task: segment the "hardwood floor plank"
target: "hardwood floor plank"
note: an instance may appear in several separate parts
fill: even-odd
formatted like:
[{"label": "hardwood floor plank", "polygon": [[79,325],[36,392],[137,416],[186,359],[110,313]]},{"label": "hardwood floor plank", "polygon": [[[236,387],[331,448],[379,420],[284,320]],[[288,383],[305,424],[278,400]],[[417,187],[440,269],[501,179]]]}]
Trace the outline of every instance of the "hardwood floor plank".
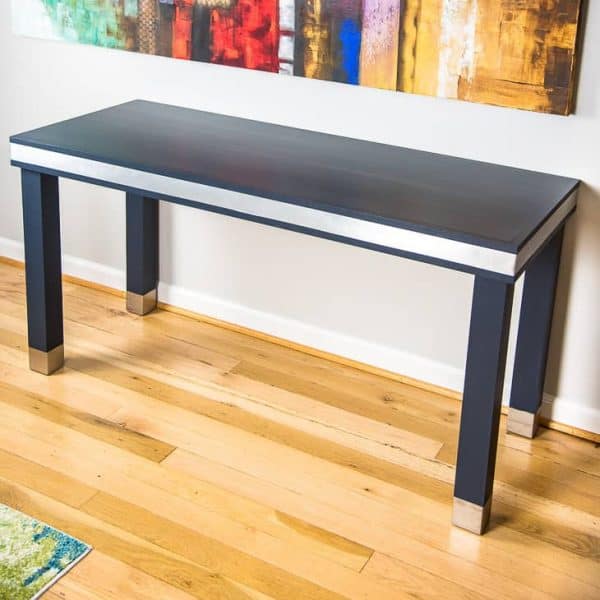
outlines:
[{"label": "hardwood floor plank", "polygon": [[[148,508],[155,507],[161,514],[166,510],[178,522],[198,522],[198,529],[206,533],[213,532],[216,538],[236,544],[240,549],[245,544],[258,550],[262,541],[265,552],[272,552],[275,560],[278,556],[277,544],[291,552],[303,552],[314,561],[321,556],[324,560],[360,570],[370,555],[370,549],[307,525],[300,527],[297,520],[280,518],[278,513],[254,502],[239,498],[210,484],[181,475],[169,473],[152,463],[107,447],[97,442],[91,443],[70,432],[52,430],[35,420],[21,421],[19,432],[7,432],[0,440],[0,445],[10,446],[13,452],[42,464],[50,465],[59,462],[62,470],[78,480],[110,494],[116,488],[122,498]],[[84,461],[72,451],[76,448],[87,455]],[[35,439],[29,433],[36,430]],[[60,446],[53,446],[59,440]]]},{"label": "hardwood floor plank", "polygon": [[66,366],[57,374],[45,378],[28,370],[23,270],[0,263],[0,500],[92,544],[96,550],[45,595],[49,600],[139,598],[258,600],[333,598],[389,599],[404,598],[596,599],[600,597],[600,495],[599,446],[546,429],[533,441],[506,434],[501,426],[491,528],[480,538],[449,526],[460,404],[456,400],[215,325],[161,310],[142,318],[126,313],[124,298],[71,283],[65,283]]},{"label": "hardwood floor plank", "polygon": [[[107,596],[101,592],[96,592],[85,584],[69,579],[67,575],[52,588],[51,589],[51,593],[56,595],[53,597],[69,600],[69,599],[78,600],[101,600],[102,598]],[[47,593],[42,596],[44,600],[49,597]]]},{"label": "hardwood floor plank", "polygon": [[[65,338],[71,341],[66,343],[66,349],[73,349],[75,341],[80,340],[93,347],[103,347],[107,353],[111,352],[118,356],[133,356],[141,364],[170,373],[189,378],[200,378],[208,381],[215,376],[220,374],[223,370],[220,366],[216,366],[208,361],[213,357],[182,352],[166,351],[162,348],[165,340],[149,338],[145,336],[128,336],[123,329],[119,335],[104,330],[90,323],[80,323],[66,316],[64,326]],[[19,316],[20,310],[10,312],[7,308],[7,303],[0,299],[0,327],[8,331],[25,336],[26,331]],[[226,369],[237,361],[227,361],[225,365]],[[71,356],[77,356],[72,351]],[[27,350],[27,345],[22,349]]]},{"label": "hardwood floor plank", "polygon": [[106,442],[153,461],[160,462],[174,450],[174,446],[130,430],[114,422],[86,412],[77,411],[53,401],[38,394],[22,391],[17,387],[0,381],[0,401],[37,415],[47,420],[82,433],[90,437]]},{"label": "hardwood floor plank", "polygon": [[[168,584],[137,569],[113,558],[99,551],[94,550],[80,565],[65,576],[55,587],[58,592],[65,586],[74,584],[95,592],[99,597],[114,600],[125,598],[132,600],[145,600],[152,598],[174,600],[192,600],[192,595]],[[111,577],[107,578],[105,573],[110,573]]]},{"label": "hardwood floor plank", "polygon": [[[391,406],[388,416],[393,416],[394,409],[410,415],[443,424],[457,424],[460,416],[460,405],[455,401],[405,384],[369,374],[362,371],[287,348],[201,322],[166,313],[159,312],[152,326],[171,331],[176,331],[178,336],[190,343],[201,342],[239,360],[240,364],[233,369],[254,379],[306,395],[318,398],[320,390],[328,395],[338,394],[358,397],[373,406]],[[354,403],[349,410],[365,410],[359,403]],[[269,376],[263,378],[262,372]]]},{"label": "hardwood floor plank", "polygon": [[[238,360],[221,354],[208,347],[186,341],[168,333],[158,333],[148,326],[156,314],[141,317],[126,311],[125,302],[112,296],[66,282],[63,286],[64,313],[65,321],[74,327],[85,326],[94,331],[100,337],[122,351],[133,350],[137,354],[145,353],[149,360],[155,359],[159,362],[170,355],[177,354],[182,360],[182,371],[186,371],[188,366],[199,368],[202,364],[221,370],[228,370],[237,364]],[[0,312],[7,315],[20,317],[24,315],[25,299],[24,288],[14,282],[6,293],[7,282],[0,281]],[[119,334],[111,339],[110,333]],[[17,293],[15,289],[21,289],[21,293]]]},{"label": "hardwood floor plank", "polygon": [[[162,506],[169,506],[168,501],[162,499],[155,489],[154,494],[150,490],[146,493],[136,481],[135,485],[136,493],[141,494],[143,498],[138,501],[136,504],[151,502],[145,505],[155,512],[160,512]],[[114,479],[114,475],[111,469],[107,468],[107,471],[102,473],[99,485],[105,486],[109,490],[115,488],[122,490],[126,488],[131,483],[127,481],[119,481]],[[536,597],[535,591],[529,588],[521,588],[513,582],[507,580],[503,582],[504,588],[510,591],[510,597]],[[390,536],[386,533],[390,530],[384,526],[374,528],[377,537],[387,541],[381,542],[385,548],[391,543],[397,548],[398,539],[396,535]],[[214,524],[215,515],[211,514],[209,519],[203,521],[197,529],[203,531],[212,526],[216,527],[217,531],[214,535],[218,536],[223,534],[224,528],[220,521]],[[183,505],[180,503],[175,509],[173,518],[183,520],[187,525],[194,516],[185,512]],[[369,531],[373,528],[371,522],[365,524],[363,515],[359,520],[360,521],[362,530]],[[73,432],[66,432],[61,437],[62,443],[68,442],[68,437],[77,437],[77,434]],[[241,533],[238,531],[232,538],[232,542],[239,547]],[[315,567],[314,558],[306,568],[313,574]],[[348,573],[346,576],[340,577],[336,576],[335,581],[341,581],[348,582]],[[360,591],[360,588],[354,583],[350,592],[354,593]],[[405,546],[405,541],[402,540],[402,550],[397,550],[403,554],[408,550]],[[292,563],[295,569],[299,568],[298,560],[298,556]],[[61,459],[61,463],[66,461],[68,457],[59,455]],[[69,471],[73,473],[74,467],[73,463],[69,467]],[[329,573],[333,572],[330,565],[325,572]],[[43,450],[40,454],[42,459],[47,454]],[[410,545],[410,552],[414,553],[415,547]],[[260,550],[253,546],[255,554]],[[370,583],[368,588],[373,589],[373,583]],[[110,461],[111,466],[115,464],[114,459]],[[427,548],[427,554],[431,552],[431,548]],[[89,476],[93,478],[95,476],[92,472]],[[489,577],[489,573],[485,572],[485,577]],[[125,519],[127,512],[126,510],[123,517]],[[55,453],[60,452],[55,449]],[[22,434],[19,439],[24,437]],[[152,462],[147,464],[151,466]],[[41,442],[37,441],[37,445]],[[125,522],[122,526],[126,526]]]},{"label": "hardwood floor plank", "polygon": [[[154,316],[158,319],[163,317],[160,312],[152,315],[152,320],[147,319],[141,320],[132,317],[123,311],[122,300],[103,294],[103,303],[99,304],[97,300],[98,292],[74,285],[78,295],[83,294],[86,302],[83,308],[85,312],[85,323],[89,322],[89,315],[86,309],[91,305],[104,314],[103,321],[117,321],[117,317],[125,319],[118,327],[113,322],[113,329],[123,336],[123,324],[138,326],[136,331],[138,335],[157,329],[167,336],[183,340],[188,344],[201,346],[199,340],[207,339],[208,343],[202,346],[214,347],[219,343],[214,337],[198,335],[199,331],[209,330],[218,332],[220,336],[231,334],[239,340],[245,340],[247,348],[241,354],[246,357],[250,354],[255,360],[258,355],[255,347],[258,342],[264,348],[273,348],[272,344],[250,338],[190,319],[171,315],[175,321],[168,327],[156,328]],[[296,363],[301,363],[304,371],[309,364],[320,372],[332,371],[327,376],[328,381],[337,376],[337,381],[347,382],[345,386],[362,387],[364,377],[369,375],[360,371],[311,357],[296,351],[289,351],[285,348],[275,347],[279,354],[276,358],[281,362],[283,353],[294,355]],[[435,398],[435,395],[395,382],[389,382],[401,389],[412,390],[413,396],[416,390],[420,397],[418,403],[422,415],[424,402],[423,398]],[[226,346],[224,353],[238,357],[240,347],[244,348],[244,344],[238,343],[236,347]],[[370,375],[370,388],[374,382],[385,383],[390,381]],[[440,402],[438,397],[437,402],[429,400],[428,405],[438,410]],[[402,399],[403,405],[412,400],[406,393]],[[458,413],[456,402],[451,402],[455,418]],[[393,400],[389,396],[382,399],[384,404]],[[183,327],[176,327],[178,321],[182,321]],[[70,316],[77,319],[78,312],[74,309],[75,314]],[[353,381],[350,381],[349,374],[354,374]],[[322,364],[327,364],[328,370],[323,369]],[[110,306],[102,306],[106,300]],[[267,356],[268,360],[272,364],[271,356]],[[73,294],[77,302],[81,300]],[[335,372],[341,369],[341,374]]]},{"label": "hardwood floor plank", "polygon": [[[255,400],[259,399],[269,406],[299,416],[305,414],[328,429],[335,427],[342,431],[356,432],[373,443],[403,450],[427,458],[435,458],[443,443],[415,433],[407,429],[401,429],[355,413],[351,413],[325,403],[315,401],[308,397],[290,392],[228,372],[217,377],[214,383],[225,389]],[[369,444],[350,446],[393,462],[394,453],[384,453],[380,449],[368,452]],[[321,430],[319,437],[340,443],[341,436],[332,436]],[[310,432],[313,428],[304,428],[294,424],[296,428]]]},{"label": "hardwood floor plank", "polygon": [[[388,580],[399,581],[409,590],[414,589],[415,595],[429,596],[433,598],[469,598],[478,596],[464,587],[454,584],[449,580],[428,574],[424,578],[420,573],[415,574],[410,566],[395,558],[376,552],[372,557],[363,572]],[[592,600],[598,597],[598,589],[572,580],[564,580],[555,583],[549,590],[549,597],[567,600],[574,598]],[[536,577],[544,576],[540,573],[531,574]],[[494,597],[490,589],[488,597]],[[470,576],[466,574],[466,581]]]},{"label": "hardwood floor plank", "polygon": [[[412,403],[422,415],[425,406],[444,417],[445,408],[454,413],[454,422],[458,421],[457,403],[452,400],[446,404],[448,398],[396,381],[388,379],[286,347],[217,326],[201,320],[162,311],[158,311],[153,314],[153,320],[145,322],[148,329],[215,351],[240,361],[245,359],[260,360],[266,365],[290,366],[291,370],[310,371],[319,380],[335,381],[345,386],[364,389],[375,387],[388,390],[391,385],[402,403]],[[122,298],[107,294],[100,294],[95,290],[72,284],[65,284],[72,287],[74,294],[85,299],[106,310],[115,313],[122,313],[124,302]]]},{"label": "hardwood floor plank", "polygon": [[561,521],[560,514],[555,515],[559,518],[551,519],[542,517],[538,514],[523,510],[514,511],[514,507],[505,505],[496,501],[494,522],[506,523],[510,528],[524,533],[533,535],[538,539],[543,540],[556,548],[561,548],[579,556],[599,562],[598,569],[600,569],[600,537],[591,533],[589,528],[583,523],[581,528],[575,528],[564,525]]},{"label": "hardwood floor plank", "polygon": [[505,446],[501,446],[498,453],[499,463],[498,469],[502,472],[506,469],[514,469],[518,471],[524,485],[529,484],[529,477],[542,477],[547,485],[540,489],[539,496],[544,496],[546,490],[555,486],[571,490],[576,494],[583,494],[600,499],[600,478],[551,460],[542,457]]},{"label": "hardwood floor plank", "polygon": [[[210,460],[178,449],[163,463],[228,488],[232,491],[271,504],[275,507],[283,506],[305,519],[346,536],[367,543],[377,550],[402,558],[408,553],[415,557],[422,556],[417,566],[424,565],[426,559],[422,544],[453,553],[466,560],[472,559],[470,547],[454,543],[457,538],[467,542],[471,537],[449,527],[448,522],[450,510],[449,499],[444,509],[423,503],[422,513],[415,514],[408,503],[396,494],[396,508],[387,519],[380,519],[387,512],[380,507],[382,500],[382,482],[361,481],[368,491],[357,500],[354,509],[349,503],[353,492],[346,487],[341,489],[327,488],[322,479],[323,474],[315,465],[311,465],[312,478],[300,477],[295,482],[284,476],[285,470],[278,470],[275,477],[269,477],[267,470],[254,471],[242,478],[236,458],[232,462],[235,467],[225,467],[217,456]],[[584,562],[545,544],[537,544],[531,539],[516,532],[499,527],[492,533],[495,537],[501,529],[505,535],[498,537],[499,545],[483,550],[486,560],[478,553],[478,561],[501,574],[527,582],[532,570],[544,573],[544,586],[557,578],[563,582],[573,577],[597,584],[596,565],[588,560]],[[439,521],[435,529],[446,527],[446,536],[431,537],[428,520],[437,513],[441,513],[434,519]],[[405,534],[414,539],[414,543],[409,552],[404,545],[394,545]],[[352,481],[352,474],[342,472],[340,482]],[[365,528],[363,514],[369,514],[369,524],[378,526]],[[515,553],[520,555],[519,569],[513,568]],[[406,527],[400,527],[404,521],[398,516],[399,509],[406,518]],[[394,539],[378,536],[379,531],[388,532]],[[368,498],[369,494],[379,499],[375,506]],[[525,545],[528,550],[519,552],[519,544]],[[246,459],[244,468],[247,473],[250,468]],[[509,589],[510,585],[505,582],[504,587]],[[386,501],[392,502],[393,494]],[[291,470],[297,473],[297,466]],[[275,465],[266,468],[276,469]]]},{"label": "hardwood floor plank", "polygon": [[[131,600],[146,600],[150,599],[171,600],[182,600],[191,599],[195,597],[127,565],[96,551],[89,556],[102,556],[103,560],[91,563],[91,567],[86,570],[82,567],[75,570],[57,583],[51,590],[58,594],[54,597],[66,600],[93,599],[112,600],[120,600],[124,598]],[[232,582],[245,596],[248,600],[274,600],[272,597],[236,582]],[[110,577],[106,578],[108,572]]]},{"label": "hardwood floor plank", "polygon": [[70,284],[65,287],[64,300],[69,320],[80,325],[91,325],[96,329],[103,332],[118,334],[120,337],[146,341],[155,347],[154,351],[164,354],[165,350],[169,353],[188,358],[225,371],[235,366],[240,360],[220,352],[209,346],[200,344],[177,335],[174,331],[167,329],[161,330],[151,325],[161,311],[155,311],[143,317],[133,314],[127,311],[123,300],[75,285]]},{"label": "hardwood floor plank", "polygon": [[376,403],[382,401],[389,405],[395,405],[415,411],[414,415],[423,417],[441,423],[458,423],[459,415],[459,405],[455,400],[393,380],[368,373],[364,371],[321,358],[296,350],[210,324],[197,319],[193,319],[166,312],[159,312],[152,326],[163,330],[177,332],[177,336],[191,343],[201,343],[241,361],[296,376],[302,376],[308,381],[317,382],[332,390],[351,392],[372,399]]},{"label": "hardwood floor plank", "polygon": [[[249,413],[238,407],[221,402],[216,402],[177,386],[177,380],[170,384],[162,380],[160,374],[154,373],[154,377],[140,374],[139,370],[127,369],[112,363],[108,370],[104,361],[93,358],[91,354],[85,358],[85,371],[71,373],[71,369],[65,369],[70,375],[96,378],[97,383],[90,379],[90,386],[103,388],[106,383],[143,395],[147,398],[163,402],[181,409],[204,416],[235,428],[320,457],[333,463],[349,467],[408,489],[412,487],[418,488],[420,494],[426,494],[433,498],[448,497],[448,486],[432,479],[423,479],[415,480],[414,472],[359,452],[262,417]],[[112,398],[115,394],[110,388],[106,388]],[[133,405],[128,400],[119,404]],[[116,406],[110,414],[114,414],[118,410]]]},{"label": "hardwood floor plank", "polygon": [[411,565],[377,552],[375,552],[365,567],[363,573],[384,580],[397,582],[401,584],[405,590],[418,598],[440,598],[462,600],[478,600],[484,598],[490,598],[490,596],[478,593],[451,580],[438,577],[422,569],[418,569]]},{"label": "hardwood floor plank", "polygon": [[600,445],[585,441],[565,434],[541,428],[537,437],[533,440],[514,435],[504,435],[503,444],[514,449],[546,459],[594,476],[600,479]]},{"label": "hardwood floor plank", "polygon": [[[378,389],[368,388],[364,390],[352,381],[339,382],[329,375],[317,380],[311,372],[304,369],[281,369],[280,360],[269,365],[261,364],[244,359],[229,372],[262,384],[292,393],[317,399],[331,406],[385,423],[437,441],[443,444],[457,445],[455,424],[451,422],[432,421],[422,408],[421,411],[395,410],[396,399],[393,393]],[[459,414],[458,405],[454,412]]]},{"label": "hardwood floor plank", "polygon": [[[73,345],[80,358],[95,357],[110,365],[121,364],[143,376],[159,376],[162,381],[212,401],[239,408],[252,414],[330,441],[394,462],[402,462],[403,458],[397,455],[407,453],[431,457],[435,456],[441,447],[440,442],[336,409],[310,399],[276,392],[268,386],[257,388],[256,383],[225,374],[214,376],[212,381],[193,380],[174,376],[165,372],[158,373],[157,369],[140,364],[140,360],[106,351],[100,352],[98,348],[86,342],[76,341]],[[306,411],[302,414],[301,407],[306,404]],[[75,364],[73,359],[66,364]]]},{"label": "hardwood floor plank", "polygon": [[204,599],[209,598],[219,600],[254,600],[252,596],[243,591],[239,585],[220,573],[208,570],[199,565],[125,531],[61,503],[50,499],[34,491],[0,479],[0,501],[12,507],[36,518],[91,544],[94,548],[149,575],[157,578],[198,598]]},{"label": "hardwood floor plank", "polygon": [[[213,438],[215,446],[213,457],[225,451],[225,445],[230,458],[232,455],[232,443],[227,444],[225,440],[237,434],[223,428],[215,435],[214,426],[206,426],[203,422],[187,419],[185,431],[178,430],[178,423],[183,423],[174,412],[158,405],[147,405],[136,412],[130,404],[128,408],[120,409],[113,415],[114,419],[127,423],[128,427],[173,443],[177,440],[180,447],[193,451],[202,445],[205,452],[208,447],[208,440]],[[562,504],[546,501],[540,502],[534,494],[513,488],[501,482],[496,483],[496,493],[498,500],[519,508],[526,509],[541,515],[559,514],[564,523],[578,529],[588,529],[597,536],[600,532],[600,528],[586,512]],[[452,467],[435,461],[427,461],[413,455],[406,455],[406,466],[411,467],[420,472],[424,472],[447,483],[452,483],[454,475]],[[274,446],[272,450],[268,449],[268,442],[248,437],[248,443],[259,444],[264,450],[255,450],[253,456],[260,454],[268,458],[275,454],[286,457],[287,465],[293,454]],[[203,435],[201,444],[198,435]],[[158,430],[162,424],[163,432]]]},{"label": "hardwood floor plank", "polygon": [[51,399],[75,410],[84,410],[101,418],[105,418],[122,406],[117,389],[114,394],[108,394],[93,378],[82,376],[65,367],[50,377],[41,377],[32,375],[28,368],[26,354],[22,348],[10,347],[6,344],[5,330],[0,327],[0,378],[7,384],[18,387],[26,392],[37,394]]},{"label": "hardwood floor plank", "polygon": [[[145,380],[141,375],[127,371],[128,380],[139,386],[134,391],[151,393],[156,390],[154,397],[177,404],[177,395],[184,398],[178,405],[189,410],[204,406],[202,414],[228,422],[251,431],[283,441],[303,450],[309,449],[316,454],[335,462],[354,465],[364,472],[389,479],[393,477],[404,485],[409,485],[410,475],[403,477],[400,470],[391,471],[385,464],[370,460],[363,455],[354,453],[350,455],[333,446],[321,443],[312,436],[303,435],[292,428],[281,426],[221,403],[216,403],[194,394],[166,384],[155,378]],[[520,471],[517,467],[526,470],[530,464],[537,464],[542,472],[556,478],[559,469],[562,476],[550,486],[547,478],[540,481],[547,494],[553,494],[557,501],[593,512],[598,503],[588,493],[600,492],[600,479],[544,459],[511,449],[501,447],[498,464],[499,478],[518,485],[521,480],[530,490],[535,479],[533,475]],[[107,369],[105,363],[89,358],[83,369],[82,376],[86,382],[75,388],[72,394],[65,394],[66,389],[71,389],[74,383],[70,380],[62,385],[55,385],[60,375],[33,381],[36,385],[31,387],[31,381],[24,379],[21,371],[13,371],[7,375],[5,366],[3,375],[13,383],[27,381],[29,388],[47,394],[50,388],[57,389],[53,396],[65,400],[82,398],[85,390],[87,395],[85,404],[90,406],[100,419],[115,411],[116,405],[111,406],[108,410],[98,410],[118,396],[118,389],[112,388],[107,389],[105,395],[95,400],[96,396],[90,397],[94,389],[100,387],[93,377],[87,377],[88,370],[100,378],[104,376],[111,381],[119,376],[118,368]],[[575,480],[579,482],[579,492],[569,495],[570,486],[564,484]],[[430,485],[432,496],[440,493],[438,484],[432,481]],[[512,460],[507,465],[503,459],[503,452],[510,452]],[[230,416],[233,410],[235,417]],[[94,368],[99,363],[99,369]]]},{"label": "hardwood floor plank", "polygon": [[[225,547],[216,544],[212,538],[207,538],[193,530],[162,518],[154,512],[148,511],[101,493],[90,500],[83,509],[90,514],[126,530],[134,530],[140,536],[152,535],[157,544],[189,559],[211,565],[212,569],[226,574],[278,598],[287,594],[295,598],[313,598],[330,597],[329,592],[309,585],[309,579],[318,579],[325,588],[348,598],[367,598],[371,595],[382,598],[408,598],[397,585],[387,587],[372,579],[363,578],[357,573],[347,570],[334,569],[314,559],[307,560],[302,584],[294,588],[295,577],[290,571],[286,571],[284,587],[277,580],[283,575],[283,571],[242,554],[235,554],[235,561],[230,558],[232,552]],[[157,532],[161,532],[157,538]]]},{"label": "hardwood floor plank", "polygon": [[[232,404],[252,413],[301,430],[316,436],[395,462],[403,460],[395,456],[401,451],[433,458],[439,451],[442,443],[404,430],[398,429],[371,419],[349,413],[311,399],[276,390],[270,387],[238,376],[212,373],[212,381],[194,381],[178,378],[178,386],[218,402]],[[112,352],[105,350],[101,355],[97,345],[86,341],[78,340],[70,346],[77,349],[79,357],[85,357],[87,352],[109,363],[124,363],[144,374],[154,374],[157,368],[152,365],[140,367],[140,358],[132,358],[129,352],[116,351]],[[172,381],[174,377],[162,372],[162,380]],[[67,356],[67,365],[72,365],[74,361]],[[0,327],[4,325],[2,317],[0,313]]]},{"label": "hardwood floor plank", "polygon": [[28,460],[4,450],[0,450],[0,476],[7,481],[11,481],[28,488],[35,489],[49,497],[58,500],[72,507],[78,507],[98,492],[96,488],[82,483],[64,474],[53,469]]}]

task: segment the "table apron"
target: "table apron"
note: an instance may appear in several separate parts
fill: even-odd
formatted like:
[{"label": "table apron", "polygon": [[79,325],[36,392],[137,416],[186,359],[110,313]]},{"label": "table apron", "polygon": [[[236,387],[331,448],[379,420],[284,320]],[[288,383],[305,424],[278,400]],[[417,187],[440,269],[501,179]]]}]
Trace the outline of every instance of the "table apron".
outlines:
[{"label": "table apron", "polygon": [[186,201],[237,213],[260,219],[264,219],[398,251],[456,264],[513,278],[573,209],[575,205],[575,193],[561,204],[530,239],[518,254],[438,236],[285,202],[252,195],[181,179],[43,149],[11,143],[11,160],[33,170],[37,167],[97,181],[181,199]]}]

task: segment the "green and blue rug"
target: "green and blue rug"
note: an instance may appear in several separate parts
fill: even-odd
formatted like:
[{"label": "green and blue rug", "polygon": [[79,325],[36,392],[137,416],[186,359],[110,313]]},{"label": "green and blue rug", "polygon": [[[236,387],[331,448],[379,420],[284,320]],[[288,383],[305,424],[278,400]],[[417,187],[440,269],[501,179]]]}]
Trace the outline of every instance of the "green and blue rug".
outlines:
[{"label": "green and blue rug", "polygon": [[38,598],[63,575],[89,552],[91,547],[70,536],[4,505],[0,503],[0,600],[32,600]]}]

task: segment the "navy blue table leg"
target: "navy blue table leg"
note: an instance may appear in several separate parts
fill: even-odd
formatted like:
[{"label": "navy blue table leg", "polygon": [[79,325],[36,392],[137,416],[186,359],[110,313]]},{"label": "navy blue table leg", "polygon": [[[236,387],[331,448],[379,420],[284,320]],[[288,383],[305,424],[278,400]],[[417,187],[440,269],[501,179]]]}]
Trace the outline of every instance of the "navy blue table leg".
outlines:
[{"label": "navy blue table leg", "polygon": [[507,426],[509,432],[531,438],[535,436],[538,427],[539,415],[542,401],[549,341],[563,237],[563,228],[561,228],[529,265],[525,273],[510,401]]},{"label": "navy blue table leg", "polygon": [[490,513],[502,395],[513,292],[513,284],[476,275],[475,279],[459,439],[454,495],[453,524],[479,534],[485,532]]},{"label": "navy blue table leg", "polygon": [[23,169],[21,173],[22,177],[22,191],[26,277],[26,284],[29,360],[30,369],[48,375],[62,367],[64,362],[60,232],[59,198],[58,178]]},{"label": "navy blue table leg", "polygon": [[152,311],[156,307],[157,301],[158,268],[158,235],[159,217],[157,200],[134,194],[127,193],[126,197],[127,275],[127,310],[139,315],[144,315]]}]

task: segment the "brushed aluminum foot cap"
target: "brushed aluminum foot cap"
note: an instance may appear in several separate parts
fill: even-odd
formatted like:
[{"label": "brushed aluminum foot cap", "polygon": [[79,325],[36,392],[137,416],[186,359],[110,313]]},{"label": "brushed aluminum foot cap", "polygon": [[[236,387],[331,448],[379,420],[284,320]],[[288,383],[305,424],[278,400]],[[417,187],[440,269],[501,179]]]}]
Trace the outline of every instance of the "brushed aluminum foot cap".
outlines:
[{"label": "brushed aluminum foot cap", "polygon": [[157,290],[155,288],[143,295],[127,291],[126,298],[126,307],[129,312],[142,316],[151,312],[157,307]]},{"label": "brushed aluminum foot cap", "polygon": [[533,413],[510,407],[509,406],[507,422],[507,432],[532,439],[536,434],[538,429],[540,410],[535,413]]},{"label": "brushed aluminum foot cap", "polygon": [[485,532],[489,522],[491,507],[491,496],[483,507],[460,498],[454,497],[453,507],[452,522],[455,526],[465,529],[479,535]]},{"label": "brushed aluminum foot cap", "polygon": [[41,351],[34,348],[29,348],[29,366],[31,370],[45,375],[49,375],[60,369],[64,364],[64,345],[60,345],[48,352]]}]

